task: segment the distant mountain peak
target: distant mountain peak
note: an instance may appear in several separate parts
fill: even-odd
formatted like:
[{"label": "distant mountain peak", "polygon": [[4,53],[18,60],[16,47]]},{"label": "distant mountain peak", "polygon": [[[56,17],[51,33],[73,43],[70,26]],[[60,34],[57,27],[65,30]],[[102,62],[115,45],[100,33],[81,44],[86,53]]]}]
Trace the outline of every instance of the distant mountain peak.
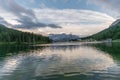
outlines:
[{"label": "distant mountain peak", "polygon": [[80,37],[76,35],[71,34],[67,34],[63,33],[61,34],[49,34],[49,38],[55,42],[62,42],[75,40],[80,39]]}]

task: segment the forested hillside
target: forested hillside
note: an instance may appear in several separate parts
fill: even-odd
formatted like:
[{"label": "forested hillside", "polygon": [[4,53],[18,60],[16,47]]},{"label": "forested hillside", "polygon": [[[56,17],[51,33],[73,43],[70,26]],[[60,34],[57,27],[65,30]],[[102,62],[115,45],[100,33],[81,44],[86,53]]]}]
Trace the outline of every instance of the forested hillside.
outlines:
[{"label": "forested hillside", "polygon": [[50,42],[49,38],[44,36],[31,33],[27,32],[24,32],[12,29],[8,28],[5,26],[0,24],[0,42],[4,42],[8,43],[11,42],[24,43],[46,43]]},{"label": "forested hillside", "polygon": [[110,27],[98,33],[88,37],[84,38],[85,39],[91,39],[89,38],[97,40],[102,40],[109,39],[110,38],[114,40],[119,39],[120,39],[120,19],[116,20],[113,24],[112,23]]}]

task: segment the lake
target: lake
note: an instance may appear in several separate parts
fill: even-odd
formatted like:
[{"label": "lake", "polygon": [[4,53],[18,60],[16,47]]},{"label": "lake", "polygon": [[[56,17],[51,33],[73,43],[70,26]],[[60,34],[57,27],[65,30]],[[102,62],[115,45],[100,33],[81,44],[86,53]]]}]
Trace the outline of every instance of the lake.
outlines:
[{"label": "lake", "polygon": [[45,45],[33,45],[35,46],[27,45],[0,45],[0,80],[120,80],[120,43],[80,43],[78,42],[74,43],[70,42],[72,43],[57,43]]}]

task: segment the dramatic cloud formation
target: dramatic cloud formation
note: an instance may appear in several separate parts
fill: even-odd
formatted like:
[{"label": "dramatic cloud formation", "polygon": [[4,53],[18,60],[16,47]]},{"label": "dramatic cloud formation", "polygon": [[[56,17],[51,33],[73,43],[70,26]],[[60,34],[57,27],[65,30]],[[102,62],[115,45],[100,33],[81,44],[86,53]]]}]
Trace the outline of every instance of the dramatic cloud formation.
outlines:
[{"label": "dramatic cloud formation", "polygon": [[[0,23],[3,24],[10,26],[13,28],[16,28],[20,30],[27,31],[32,31],[38,33],[46,34],[53,33],[70,33],[80,35],[90,35],[100,31],[108,27],[116,19],[113,19],[119,16],[118,12],[119,13],[120,12],[119,5],[119,0],[77,0],[0,0]],[[113,15],[112,17],[110,16]]]},{"label": "dramatic cloud formation", "polygon": [[28,9],[19,5],[13,0],[3,0],[5,1],[1,0],[0,0],[0,4],[1,6],[0,7],[5,10],[12,13],[13,15],[17,16],[18,19],[15,20],[21,24],[15,25],[14,25],[17,29],[17,27],[20,28],[28,28],[43,27],[48,27],[55,28],[59,28],[61,27],[54,24],[53,27],[51,24],[50,27],[48,23],[48,25],[43,23],[40,23],[37,19],[33,11],[34,10]]},{"label": "dramatic cloud formation", "polygon": [[[38,16],[40,21],[47,21],[48,19],[48,23],[52,23],[50,22],[58,24],[63,27],[61,28],[63,29],[51,29],[45,28],[39,29],[41,33],[42,32],[47,32],[48,34],[51,33],[62,33],[60,32],[66,33],[70,33],[82,35],[90,35],[97,32],[102,30],[108,27],[114,20],[115,19],[111,17],[104,13],[102,13],[90,10],[85,10],[69,9],[60,10],[56,9],[52,9],[46,8],[48,9],[34,9],[34,11],[36,14],[36,16]],[[49,15],[50,14],[52,15]]]},{"label": "dramatic cloud formation", "polygon": [[119,15],[120,11],[120,0],[88,0],[88,3],[95,4],[102,7],[103,9],[103,11],[104,9],[106,13],[108,13],[113,16],[117,18],[120,18],[120,13]]},{"label": "dramatic cloud formation", "polygon": [[48,23],[53,22],[58,24],[62,26],[64,25],[64,26],[69,24],[74,25],[94,25],[105,24],[110,22],[114,20],[115,19],[111,17],[104,13],[102,13],[90,10],[85,10],[69,9],[60,10],[56,9],[51,9],[47,8],[49,9],[34,9],[34,11],[39,18],[39,20],[48,20]]}]

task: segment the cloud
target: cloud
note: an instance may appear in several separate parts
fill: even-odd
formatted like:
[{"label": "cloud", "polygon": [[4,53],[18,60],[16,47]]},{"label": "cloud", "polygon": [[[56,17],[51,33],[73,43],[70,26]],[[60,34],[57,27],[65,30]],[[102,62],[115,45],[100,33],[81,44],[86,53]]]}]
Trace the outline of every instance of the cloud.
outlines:
[{"label": "cloud", "polygon": [[53,33],[54,34],[63,32],[64,33],[69,33],[85,35],[90,35],[102,30],[108,27],[115,19],[108,15],[104,13],[96,12],[98,11],[86,10],[70,9],[61,9],[63,10],[57,9],[52,9],[46,8],[48,9],[34,9],[35,14],[39,17],[38,21],[47,21],[47,23],[54,23],[59,25],[63,27],[59,29],[55,29],[45,28],[39,29],[41,33],[45,32],[46,34],[46,31],[49,35],[49,33]]},{"label": "cloud", "polygon": [[23,18],[22,16],[20,20],[16,20],[21,23],[23,24],[13,26],[16,28],[32,29],[43,27],[47,27],[56,28],[61,28],[61,26],[58,26],[54,24],[46,24],[38,22],[35,22],[31,21],[31,19],[30,18],[26,16],[27,17],[24,16]]},{"label": "cloud", "polygon": [[86,10],[70,9],[65,9],[61,10],[57,9],[52,9],[46,8],[48,9],[34,9],[34,11],[39,18],[38,20],[43,21],[41,20],[46,21],[48,20],[48,23],[52,23],[50,22],[58,24],[62,26],[66,26],[68,24],[80,26],[78,25],[95,25],[104,24],[114,21],[114,18],[111,17],[104,13],[96,12],[98,11]]},{"label": "cloud", "polygon": [[[61,33],[61,32],[65,33],[69,33],[85,35],[89,35],[95,33],[108,27],[115,19],[108,15],[104,13],[99,12],[90,10],[75,9],[71,8],[70,9],[66,8],[62,9],[56,8],[48,8],[48,6],[44,3],[42,6],[42,8],[37,8],[30,6],[32,7],[25,7],[28,5],[21,6],[23,5],[18,5],[23,3],[18,3],[14,1],[16,0],[0,0],[0,15],[3,19],[0,20],[6,21],[6,22],[11,24],[14,28],[16,28],[27,31],[28,30],[32,31],[32,30],[37,33]],[[68,0],[64,0],[65,2],[70,1]],[[45,2],[47,1],[45,0],[41,0]],[[36,0],[35,4],[37,2]],[[53,0],[56,1],[58,0]],[[80,1],[82,0],[78,0]],[[38,5],[37,3],[36,5]]]},{"label": "cloud", "polygon": [[1,8],[11,13],[17,17],[18,19],[15,20],[21,24],[15,25],[14,25],[17,29],[17,27],[22,28],[28,28],[43,27],[47,27],[56,28],[60,28],[60,26],[55,25],[57,26],[49,26],[49,24],[40,23],[37,19],[33,10],[32,9],[28,9],[22,6],[21,6],[18,4],[13,0],[0,0],[0,2]]},{"label": "cloud", "polygon": [[7,22],[3,19],[5,18],[0,17],[0,23],[3,24],[7,24]]},{"label": "cloud", "polygon": [[29,3],[34,3],[36,1],[34,0],[27,0],[31,2]]},{"label": "cloud", "polygon": [[10,24],[6,21],[5,21],[3,17],[0,17],[0,24],[7,25],[7,26],[11,26],[11,24]]},{"label": "cloud", "polygon": [[120,19],[120,13],[119,15],[120,11],[120,7],[119,3],[120,5],[120,0],[88,0],[88,3],[93,4],[94,4],[103,8],[103,12],[104,10],[107,14],[108,13],[113,16],[117,18],[118,16]]}]

